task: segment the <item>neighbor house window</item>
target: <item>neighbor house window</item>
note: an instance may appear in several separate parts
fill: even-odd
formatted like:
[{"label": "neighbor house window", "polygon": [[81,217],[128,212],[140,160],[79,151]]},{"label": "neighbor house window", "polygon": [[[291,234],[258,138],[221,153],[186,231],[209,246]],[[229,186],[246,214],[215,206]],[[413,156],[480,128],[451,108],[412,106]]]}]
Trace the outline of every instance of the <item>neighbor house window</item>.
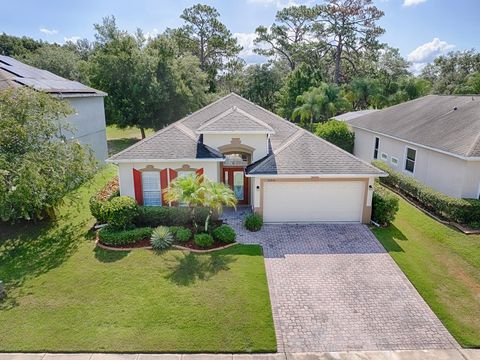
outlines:
[{"label": "neighbor house window", "polygon": [[388,154],[384,153],[381,153],[381,159],[386,161],[387,159],[388,161]]},{"label": "neighbor house window", "polygon": [[391,164],[395,166],[399,165],[398,164],[398,159],[394,157],[391,157]]},{"label": "neighbor house window", "polygon": [[405,166],[405,170],[406,170],[412,173],[414,172],[415,166],[416,154],[416,150],[411,148],[407,148]]},{"label": "neighbor house window", "polygon": [[379,138],[377,137],[375,137],[374,150],[374,159],[378,159],[379,142]]},{"label": "neighbor house window", "polygon": [[160,172],[156,171],[143,171],[142,174],[143,203],[146,206],[162,206],[161,195],[160,176]]}]

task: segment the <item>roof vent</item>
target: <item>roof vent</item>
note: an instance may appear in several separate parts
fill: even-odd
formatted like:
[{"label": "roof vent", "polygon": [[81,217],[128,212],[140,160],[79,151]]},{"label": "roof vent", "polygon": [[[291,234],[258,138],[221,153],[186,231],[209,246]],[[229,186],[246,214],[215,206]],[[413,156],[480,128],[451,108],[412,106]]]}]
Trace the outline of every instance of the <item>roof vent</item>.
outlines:
[{"label": "roof vent", "polygon": [[456,106],[452,109],[455,111],[458,109]]}]

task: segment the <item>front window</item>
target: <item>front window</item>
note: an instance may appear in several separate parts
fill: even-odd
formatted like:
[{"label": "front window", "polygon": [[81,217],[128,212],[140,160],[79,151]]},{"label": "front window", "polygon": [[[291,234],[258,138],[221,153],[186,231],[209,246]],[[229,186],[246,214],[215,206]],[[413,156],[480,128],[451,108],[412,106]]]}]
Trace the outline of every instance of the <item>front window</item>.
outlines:
[{"label": "front window", "polygon": [[374,159],[378,159],[379,142],[379,138],[377,137],[375,137],[374,149],[374,153],[373,157]]},{"label": "front window", "polygon": [[161,195],[160,176],[160,172],[156,171],[143,171],[142,174],[143,203],[146,206],[162,206]]},{"label": "front window", "polygon": [[405,165],[405,170],[409,171],[409,172],[413,173],[415,168],[416,152],[416,150],[415,149],[407,148],[407,151]]},{"label": "front window", "polygon": [[233,153],[231,154],[227,154],[225,155],[225,159],[224,166],[244,166],[248,165],[248,155],[243,153]]},{"label": "front window", "polygon": [[388,158],[388,154],[385,153],[381,153],[381,159],[386,161]]}]

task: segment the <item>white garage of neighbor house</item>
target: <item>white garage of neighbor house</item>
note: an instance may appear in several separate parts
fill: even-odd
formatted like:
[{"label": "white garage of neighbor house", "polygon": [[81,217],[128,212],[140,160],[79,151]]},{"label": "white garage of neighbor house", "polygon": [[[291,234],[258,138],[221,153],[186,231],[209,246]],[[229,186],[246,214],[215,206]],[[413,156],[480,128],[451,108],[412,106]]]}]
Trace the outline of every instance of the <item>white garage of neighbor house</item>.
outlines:
[{"label": "white garage of neighbor house", "polygon": [[480,198],[480,96],[458,96],[430,95],[424,97],[361,116],[348,121],[355,133],[354,154],[360,158],[369,162],[375,159],[383,161],[395,170],[415,178],[427,185],[447,195],[459,198]]},{"label": "white garage of neighbor house", "polygon": [[250,206],[255,212],[262,214],[266,222],[345,222],[366,223],[370,221],[374,178],[386,175],[376,168],[320,138],[235,94],[232,93],[159,131],[152,136],[137,143],[108,159],[107,162],[118,164],[120,193],[135,198],[139,204],[147,206],[170,206],[162,197],[162,192],[175,177],[202,174],[212,180],[228,184],[233,190],[240,205]]},{"label": "white garage of neighbor house", "polygon": [[76,140],[91,147],[97,159],[100,163],[104,162],[107,156],[106,127],[105,123],[104,98],[108,94],[86,86],[78,82],[65,79],[45,70],[38,69],[7,56],[0,55],[0,90],[5,88],[12,87],[27,86],[43,92],[48,93],[59,98],[67,100],[74,109],[76,113],[66,119],[76,130],[72,133],[68,133],[62,134],[70,141]]}]

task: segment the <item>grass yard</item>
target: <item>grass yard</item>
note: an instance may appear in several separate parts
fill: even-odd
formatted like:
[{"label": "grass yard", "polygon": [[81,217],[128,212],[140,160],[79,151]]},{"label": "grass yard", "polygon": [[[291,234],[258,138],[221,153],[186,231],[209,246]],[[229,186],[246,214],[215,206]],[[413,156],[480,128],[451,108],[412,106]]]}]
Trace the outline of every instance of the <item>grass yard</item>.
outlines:
[{"label": "grass yard", "polygon": [[[132,127],[121,129],[114,125],[109,125],[106,130],[108,150],[109,157],[110,156],[117,153],[130,146],[141,139],[140,128]],[[145,131],[147,137],[152,135],[155,132],[151,129],[146,129]]]},{"label": "grass yard", "polygon": [[57,224],[25,224],[0,227],[0,278],[6,283],[9,295],[0,305],[0,351],[60,351],[159,352],[241,352],[276,351],[276,343],[261,247],[240,245],[209,255],[195,255],[172,250],[161,255],[145,250],[113,252],[96,249],[89,229],[93,222],[88,210],[88,198],[114,174],[115,170],[112,165],[100,172],[92,182],[71,196],[62,207]]},{"label": "grass yard", "polygon": [[374,233],[435,313],[461,345],[467,347],[480,347],[480,235],[465,235],[434,220],[417,209],[404,200],[400,198],[400,208],[396,219],[390,227],[385,229],[373,229]]}]

